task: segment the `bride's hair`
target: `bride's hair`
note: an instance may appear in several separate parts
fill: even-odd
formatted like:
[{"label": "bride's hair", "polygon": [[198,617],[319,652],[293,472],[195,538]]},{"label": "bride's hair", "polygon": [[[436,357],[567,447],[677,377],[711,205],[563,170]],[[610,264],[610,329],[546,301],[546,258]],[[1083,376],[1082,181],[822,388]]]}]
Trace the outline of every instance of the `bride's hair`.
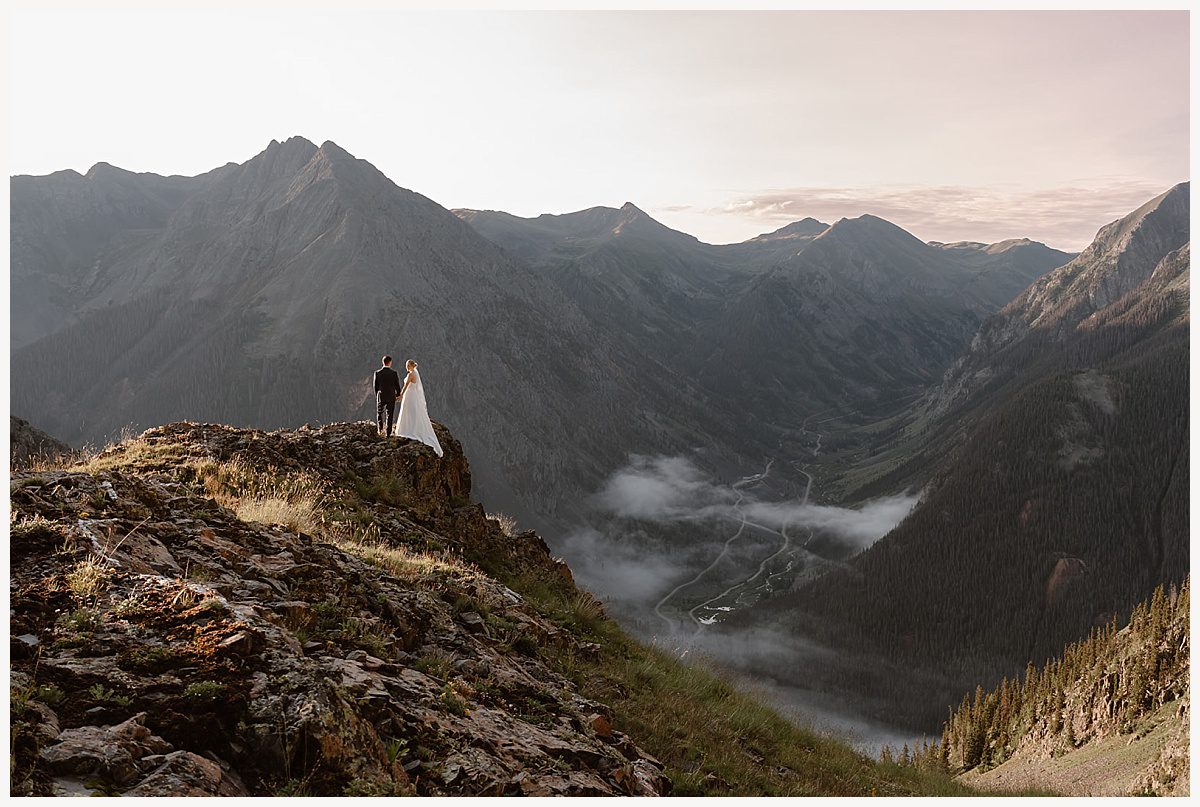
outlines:
[{"label": "bride's hair", "polygon": [[406,361],[406,366],[412,369],[417,369],[418,363],[414,360],[410,359]]}]

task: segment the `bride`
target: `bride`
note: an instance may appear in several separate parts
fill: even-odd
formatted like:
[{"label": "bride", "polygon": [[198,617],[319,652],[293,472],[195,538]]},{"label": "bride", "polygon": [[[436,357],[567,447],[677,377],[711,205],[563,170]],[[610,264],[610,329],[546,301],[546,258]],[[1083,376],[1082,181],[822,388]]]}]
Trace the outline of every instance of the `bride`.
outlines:
[{"label": "bride", "polygon": [[407,374],[400,395],[400,409],[394,434],[423,442],[433,448],[440,458],[443,452],[428,415],[426,400],[416,362],[410,359],[406,363]]}]

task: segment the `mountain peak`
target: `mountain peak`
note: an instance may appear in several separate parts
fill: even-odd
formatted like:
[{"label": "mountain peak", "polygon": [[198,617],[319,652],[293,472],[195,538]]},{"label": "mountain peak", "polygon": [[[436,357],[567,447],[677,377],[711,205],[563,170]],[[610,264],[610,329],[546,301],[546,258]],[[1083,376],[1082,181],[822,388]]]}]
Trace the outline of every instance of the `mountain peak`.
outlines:
[{"label": "mountain peak", "polygon": [[771,232],[758,235],[750,240],[755,242],[800,238],[814,236],[828,229],[829,225],[810,216],[803,219],[791,222]]},{"label": "mountain peak", "polygon": [[1105,254],[1118,258],[1132,252],[1136,253],[1142,241],[1154,249],[1168,243],[1175,248],[1188,241],[1190,220],[1190,182],[1182,182],[1153,198],[1126,216],[1107,225],[1099,230],[1094,241],[1082,255],[1090,257]]},{"label": "mountain peak", "polygon": [[341,160],[355,160],[357,158],[331,140],[325,140],[317,151],[327,158],[334,161]]},{"label": "mountain peak", "polygon": [[112,176],[131,173],[123,169],[121,169],[105,161],[101,161],[94,164],[87,172],[85,176],[90,179],[105,176]]},{"label": "mountain peak", "polygon": [[305,148],[313,150],[317,148],[315,144],[302,136],[294,135],[281,142],[273,138],[268,145],[268,150],[284,148],[289,148],[293,149],[300,148]]},{"label": "mountain peak", "polygon": [[298,162],[303,165],[318,150],[315,144],[301,136],[293,136],[282,142],[272,139],[264,151],[253,159],[265,158],[274,165],[281,162],[286,165],[291,165]]},{"label": "mountain peak", "polygon": [[1190,238],[1190,183],[1183,182],[1153,198],[1126,216],[1102,227],[1092,243],[1071,261],[1039,279],[1001,311],[1002,316],[1017,316],[1030,326],[1053,322],[1066,322],[1073,327],[1093,314],[1138,292],[1153,276],[1160,263],[1172,252],[1186,245]]},{"label": "mountain peak", "polygon": [[989,254],[999,254],[1014,249],[1033,247],[1047,248],[1045,244],[1033,240],[1025,237],[1008,239],[986,245],[983,249]]},{"label": "mountain peak", "polygon": [[903,228],[885,219],[869,214],[864,214],[854,218],[841,218],[818,236],[819,239],[849,239],[855,241],[869,240],[874,241],[882,239],[912,241],[924,247],[929,246]]}]

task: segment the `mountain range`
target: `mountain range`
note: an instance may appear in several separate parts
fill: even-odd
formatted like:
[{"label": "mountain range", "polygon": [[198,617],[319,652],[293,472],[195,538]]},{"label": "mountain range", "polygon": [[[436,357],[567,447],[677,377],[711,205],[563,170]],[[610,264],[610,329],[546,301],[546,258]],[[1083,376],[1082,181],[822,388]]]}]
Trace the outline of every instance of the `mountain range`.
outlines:
[{"label": "mountain range", "polygon": [[[383,352],[420,359],[432,414],[462,439],[482,504],[543,530],[553,548],[574,525],[595,515],[596,492],[635,456],[683,457],[730,490],[753,473],[816,502],[850,504],[903,491],[920,491],[920,501],[899,526],[861,553],[835,557],[816,574],[793,574],[786,588],[726,614],[710,628],[720,644],[761,630],[834,649],[818,667],[779,654],[740,658],[746,671],[788,687],[801,680],[868,705],[874,719],[934,731],[963,693],[1040,663],[1187,572],[1189,185],[1180,184],[1103,229],[1078,256],[1024,238],[992,244],[926,242],[871,214],[827,223],[808,217],[738,244],[711,245],[665,226],[631,203],[526,219],[497,211],[448,210],[337,147],[296,137],[193,178],[136,174],[100,162],[89,171],[11,177],[12,410],[40,429],[77,446],[169,421],[220,422],[257,429],[374,418],[369,377]],[[712,561],[691,523],[657,534],[689,557],[660,595]],[[806,426],[819,416],[834,422],[818,435]]]},{"label": "mountain range", "polygon": [[479,458],[477,470],[489,506],[545,517],[625,455],[620,446],[604,438],[617,429],[647,447],[664,448],[695,427],[721,431],[698,406],[664,410],[657,402],[687,382],[637,371],[561,292],[429,199],[398,187],[370,165],[335,146],[296,138],[274,143],[253,159],[192,178],[165,178],[98,166],[83,176],[70,172],[12,179],[13,310],[30,316],[13,318],[13,411],[28,412],[32,423],[71,443],[102,442],[124,427],[185,419],[271,426],[374,417],[369,375],[385,352],[421,359],[433,413],[453,422]]},{"label": "mountain range", "polygon": [[883,406],[935,379],[961,351],[980,322],[1041,274],[1066,262],[1072,256],[1028,240],[988,244],[926,244],[890,222],[868,215],[827,225],[809,217],[739,244],[711,245],[665,227],[628,202],[620,208],[593,208],[575,213],[522,218],[495,211],[455,210],[483,235],[541,270],[599,326],[626,337],[629,349],[643,351],[672,370],[703,383],[719,378],[732,408],[783,429],[792,425],[796,414],[836,406]]},{"label": "mountain range", "polygon": [[900,525],[843,567],[729,619],[730,630],[765,624],[853,649],[856,654],[882,660],[874,668],[856,671],[856,688],[882,697],[891,716],[928,727],[944,716],[933,711],[979,683],[991,684],[1051,657],[1092,629],[1125,615],[1160,584],[1181,584],[1189,569],[1188,526],[1189,185],[1183,182],[1099,231],[1094,242],[1073,260],[1041,277],[983,324],[970,346],[912,412],[906,427],[888,438],[909,456],[874,486],[877,490],[922,481],[923,499]]},{"label": "mountain range", "polygon": [[447,210],[329,142],[319,146],[295,136],[248,159],[193,177],[135,174],[100,162],[84,175],[71,171],[11,178],[13,409],[49,433],[74,444],[102,443],[125,429],[182,419],[275,427],[373,416],[368,376],[384,351],[421,359],[433,415],[445,418],[473,451],[482,500],[536,525],[564,528],[603,479],[634,453],[677,453],[705,444],[708,467],[724,470],[756,461],[802,413],[823,405],[888,406],[894,396],[940,376],[980,322],[1039,274],[1071,257],[1037,244],[931,246],[870,215],[827,226],[809,218],[741,244],[715,246],[665,227],[631,204],[526,220],[504,214]]}]

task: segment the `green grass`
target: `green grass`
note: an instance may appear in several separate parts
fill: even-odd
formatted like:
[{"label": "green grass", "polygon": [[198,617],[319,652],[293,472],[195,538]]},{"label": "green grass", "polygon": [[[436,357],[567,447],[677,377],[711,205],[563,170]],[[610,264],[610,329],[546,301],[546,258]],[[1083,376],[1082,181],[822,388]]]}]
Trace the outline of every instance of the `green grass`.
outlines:
[{"label": "green grass", "polygon": [[600,653],[582,654],[571,645],[542,649],[543,656],[558,673],[573,681],[584,695],[613,707],[616,727],[665,764],[676,795],[972,795],[977,793],[944,774],[876,762],[835,738],[797,726],[709,670],[629,638],[587,594],[542,576],[521,576],[505,582],[538,606],[542,614],[580,639],[600,645]]},{"label": "green grass", "polygon": [[119,695],[113,690],[106,688],[102,683],[97,683],[88,689],[87,692],[94,700],[103,703],[111,703],[115,705],[125,707],[129,706],[132,702],[131,698],[127,696]]},{"label": "green grass", "polygon": [[447,682],[442,688],[439,694],[439,700],[448,711],[456,716],[465,716],[469,714],[468,704],[459,694],[453,682]]},{"label": "green grass", "polygon": [[224,694],[225,688],[221,683],[215,681],[207,680],[206,681],[194,682],[187,685],[182,693],[186,697],[201,700],[215,700],[219,697]]},{"label": "green grass", "polygon": [[449,677],[452,667],[453,658],[444,651],[436,648],[418,658],[413,665],[414,669],[432,677],[444,680]]},{"label": "green grass", "polygon": [[913,794],[964,795],[971,792],[947,777],[896,766],[884,767],[835,739],[797,727],[770,708],[736,691],[728,682],[706,670],[630,640],[612,626],[602,644],[604,651],[597,660],[571,660],[585,693],[608,702],[617,713],[616,724],[666,764],[677,795],[890,795]]},{"label": "green grass", "polygon": [[411,502],[411,493],[405,481],[395,474],[387,474],[368,479],[356,478],[354,482],[355,491],[359,497],[365,501],[377,501],[393,506],[409,506]]},{"label": "green grass", "polygon": [[58,618],[57,624],[71,632],[78,633],[92,633],[103,627],[103,615],[98,609],[90,608],[80,608],[64,614]]}]

